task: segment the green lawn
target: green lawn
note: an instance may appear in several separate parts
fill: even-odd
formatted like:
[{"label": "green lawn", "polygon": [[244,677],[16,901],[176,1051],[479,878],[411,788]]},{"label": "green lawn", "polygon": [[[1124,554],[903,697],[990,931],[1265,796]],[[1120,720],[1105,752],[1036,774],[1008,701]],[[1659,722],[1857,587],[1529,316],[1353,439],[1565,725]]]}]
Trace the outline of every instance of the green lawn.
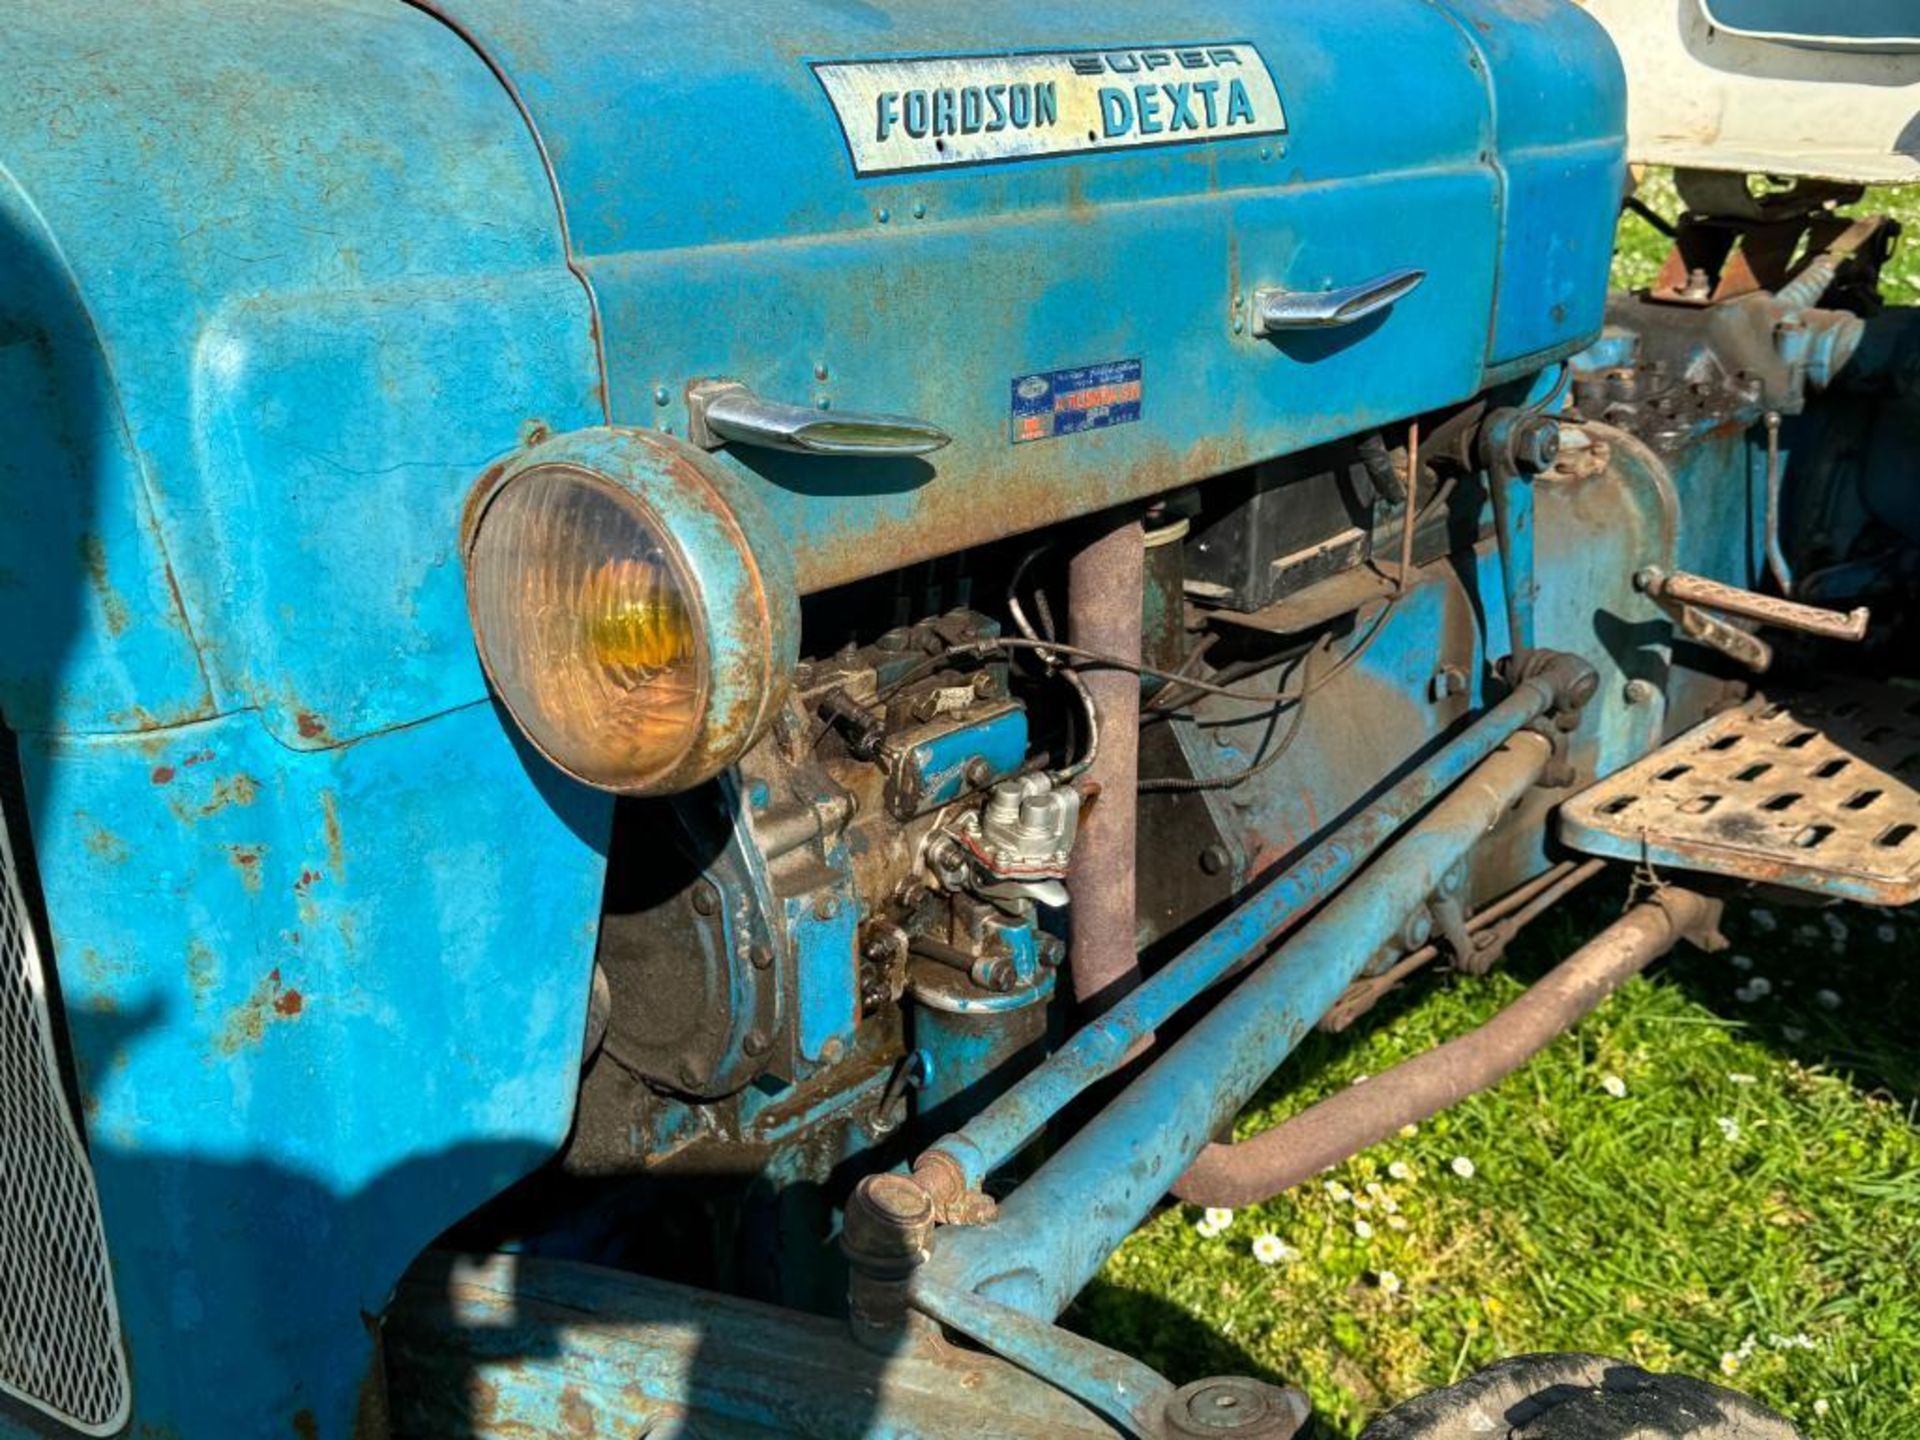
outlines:
[{"label": "green lawn", "polygon": [[[1818,1440],[1913,1440],[1920,1430],[1920,990],[1912,977],[1920,920],[1853,907],[1818,910],[1765,906],[1729,912],[1730,951],[1711,957],[1685,950],[1632,984],[1508,1083],[1268,1205],[1236,1213],[1217,1233],[1192,1207],[1167,1208],[1117,1253],[1068,1318],[1085,1333],[1140,1355],[1178,1381],[1229,1371],[1285,1379],[1310,1391],[1332,1435],[1350,1437],[1391,1402],[1527,1349],[1592,1350],[1733,1383],[1785,1412]],[[1438,978],[1411,987],[1344,1037],[1312,1036],[1241,1123],[1245,1134],[1485,1020],[1612,915],[1621,897],[1596,895],[1535,928],[1502,971],[1487,979]],[[1623,227],[1620,279],[1644,284],[1658,263],[1662,243],[1642,222]],[[1653,178],[1652,202],[1671,213],[1671,190]],[[1895,289],[1920,294],[1903,256]]]}]

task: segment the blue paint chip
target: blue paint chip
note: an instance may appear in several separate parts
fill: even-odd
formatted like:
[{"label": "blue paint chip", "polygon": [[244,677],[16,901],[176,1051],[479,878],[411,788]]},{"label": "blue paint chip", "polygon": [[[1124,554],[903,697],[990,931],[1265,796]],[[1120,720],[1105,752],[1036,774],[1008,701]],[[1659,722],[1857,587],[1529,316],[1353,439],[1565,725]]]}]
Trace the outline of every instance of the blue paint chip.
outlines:
[{"label": "blue paint chip", "polygon": [[1016,377],[1011,384],[1011,441],[1017,444],[1132,423],[1142,419],[1143,372],[1141,359],[1133,358]]}]

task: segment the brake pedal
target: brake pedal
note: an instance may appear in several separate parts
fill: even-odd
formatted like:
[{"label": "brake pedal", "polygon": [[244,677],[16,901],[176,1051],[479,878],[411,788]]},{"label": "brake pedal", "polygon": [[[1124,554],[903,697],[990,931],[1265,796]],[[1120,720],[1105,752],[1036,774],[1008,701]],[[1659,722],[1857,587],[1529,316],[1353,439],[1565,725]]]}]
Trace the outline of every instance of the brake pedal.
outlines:
[{"label": "brake pedal", "polygon": [[1570,847],[1592,854],[1798,889],[1828,898],[1901,906],[1920,899],[1920,708],[1920,688],[1847,681],[1816,693],[1760,697],[1703,723],[1566,802],[1559,813],[1560,836]]}]

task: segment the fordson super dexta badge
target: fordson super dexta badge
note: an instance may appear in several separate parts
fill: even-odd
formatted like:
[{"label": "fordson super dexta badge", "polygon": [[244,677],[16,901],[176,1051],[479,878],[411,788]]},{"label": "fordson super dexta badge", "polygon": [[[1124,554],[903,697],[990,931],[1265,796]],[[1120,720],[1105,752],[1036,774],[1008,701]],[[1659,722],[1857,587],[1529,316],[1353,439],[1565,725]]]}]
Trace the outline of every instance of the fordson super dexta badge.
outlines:
[{"label": "fordson super dexta badge", "polygon": [[1178,46],[815,62],[813,67],[836,112],[858,175],[873,175],[1085,152],[1284,133],[1286,113],[1271,75],[1256,46],[1241,41]]}]

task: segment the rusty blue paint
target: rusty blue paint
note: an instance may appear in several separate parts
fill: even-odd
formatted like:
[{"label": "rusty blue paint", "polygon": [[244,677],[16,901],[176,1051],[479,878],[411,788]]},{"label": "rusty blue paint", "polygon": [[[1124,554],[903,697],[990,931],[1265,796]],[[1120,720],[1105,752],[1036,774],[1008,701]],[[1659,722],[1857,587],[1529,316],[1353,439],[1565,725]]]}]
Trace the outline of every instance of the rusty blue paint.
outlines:
[{"label": "rusty blue paint", "polygon": [[[1220,1128],[1232,1118],[1378,948],[1387,943],[1537,778],[1549,755],[1546,740],[1523,731],[1435,805],[1349,886],[1328,902],[1298,934],[1233,988],[1202,1020],[1002,1202],[991,1225],[942,1229],[934,1256],[916,1275],[930,1285],[966,1288],[1029,1315],[1051,1320],[1067,1304]],[[1237,954],[1257,953],[1258,936],[1249,932]]]},{"label": "rusty blue paint", "polygon": [[[919,814],[951,802],[963,794],[1017,774],[1028,756],[1028,728],[1025,708],[1011,706],[981,720],[938,728],[927,738],[910,743],[895,767],[896,787],[903,797],[910,797],[913,811]],[[978,762],[980,777],[969,780],[968,773]]]},{"label": "rusty blue paint", "polygon": [[[612,418],[685,429],[684,385],[703,376],[731,376],[776,399],[918,415],[954,434],[954,444],[928,460],[848,466],[738,449],[728,460],[758,481],[790,536],[808,591],[1082,513],[1470,396],[1521,347],[1571,350],[1596,332],[1622,152],[1618,66],[1603,35],[1584,18],[1498,22],[1516,35],[1498,46],[1438,8],[1411,11],[1388,0],[1316,0],[1279,9],[1239,0],[1187,21],[1261,46],[1294,124],[1288,136],[860,179],[846,167],[843,137],[808,60],[977,51],[983,33],[1005,49],[1085,46],[1080,17],[1000,0],[961,12],[915,11],[907,22],[877,13],[756,3],[690,11],[637,47],[625,7],[519,0],[442,0],[445,7],[520,90],[566,200],[576,267],[592,283],[602,316]],[[1142,360],[1146,421],[1029,447],[1009,445],[1005,395],[1013,377],[1121,356]],[[1430,279],[1378,321],[1344,336],[1260,340],[1236,320],[1259,284],[1315,289],[1418,263]],[[1132,46],[1192,41],[1160,5],[1124,0],[1103,13],[1103,33]],[[1548,295],[1495,303],[1507,266]],[[1423,122],[1380,127],[1375,98],[1386,92]],[[1534,243],[1548,215],[1578,253]],[[1525,320],[1489,351],[1497,315],[1521,312]],[[760,133],[782,137],[743,167],[740,153]],[[1599,79],[1592,96],[1568,74]]]},{"label": "rusty blue paint", "polygon": [[1237,966],[1261,954],[1302,915],[1340,889],[1404,824],[1551,705],[1553,695],[1544,682],[1528,681],[1434,757],[1340,827],[1296,863],[1266,880],[1214,927],[1103,1014],[1076,1032],[1059,1050],[1017,1082],[1007,1094],[932,1147],[971,1188],[1012,1157],[1055,1116],[1096,1081],[1116,1071],[1139,1038],[1151,1034]]},{"label": "rusty blue paint", "polygon": [[545,1159],[565,1135],[572,1112],[602,878],[609,801],[564,782],[508,737],[491,707],[477,706],[346,748],[291,752],[249,714],[139,737],[24,737],[21,749],[40,869],[133,1372],[136,1423],[182,1437],[260,1434],[261,1417],[311,1412],[318,1437],[346,1437],[372,1352],[363,1314],[378,1313],[399,1273],[436,1233]]},{"label": "rusty blue paint", "polygon": [[429,1256],[401,1288],[389,1322],[389,1372],[396,1397],[396,1421],[410,1434],[505,1440],[532,1435],[633,1436],[690,1431],[772,1440],[973,1440],[1113,1440],[1117,1432],[1097,1412],[992,1355],[958,1349],[932,1337],[909,1339],[891,1355],[862,1350],[847,1336],[844,1323],[592,1267],[520,1257],[465,1258]]},{"label": "rusty blue paint", "polygon": [[[728,373],[777,398],[923,414],[961,436],[930,465],[844,469],[730,453],[713,461],[764,498],[808,590],[1068,517],[1474,394],[1523,348],[1568,349],[1586,336],[1587,310],[1533,304],[1591,269],[1591,253],[1530,253],[1541,214],[1582,236],[1611,222],[1619,115],[1576,83],[1602,61],[1567,29],[1489,20],[1507,39],[1392,0],[1227,1],[1203,20],[1263,46],[1296,124],[1288,138],[862,182],[849,175],[807,57],[1085,43],[1081,16],[1003,0],[947,12],[704,0],[636,43],[632,5],[460,0],[480,53],[424,6],[207,0],[95,12],[30,0],[0,22],[10,104],[0,114],[0,411],[13,438],[0,463],[11,526],[0,540],[0,706],[21,740],[34,831],[137,1382],[135,1428],[200,1440],[291,1428],[328,1440],[347,1435],[373,1344],[363,1322],[425,1241],[549,1155],[567,1130],[601,887],[609,803],[558,780],[489,704],[465,617],[455,525],[471,486],[533,427],[684,426],[683,383]],[[1015,451],[1003,432],[1010,377],[1119,355],[1143,358],[1143,422]],[[1235,328],[1235,304],[1261,283],[1314,287],[1418,261],[1429,284],[1349,340],[1268,343]],[[806,982],[791,999],[804,1055],[825,1059],[855,1038],[857,898],[840,852],[836,909],[793,914]],[[1102,23],[1131,44],[1171,40],[1165,6],[1121,0]],[[564,1393],[516,1391],[554,1429]],[[1379,125],[1383,89],[1422,123]],[[1418,648],[1408,638],[1380,656],[1405,672]]]},{"label": "rusty blue paint", "polygon": [[[1573,335],[1594,336],[1603,324],[1616,221],[1615,211],[1591,203],[1597,193],[1622,194],[1627,180],[1625,147],[1626,79],[1611,40],[1578,5],[1542,4],[1518,7],[1509,0],[1448,0],[1444,7],[1487,68],[1495,124],[1491,161],[1501,174],[1503,199],[1499,253],[1500,283],[1487,347],[1490,373],[1535,368]],[[1581,77],[1567,94],[1567,76]]]},{"label": "rusty blue paint", "polygon": [[131,7],[105,24],[54,3],[11,6],[0,30],[0,63],[21,80],[0,118],[0,348],[6,430],[28,442],[0,451],[0,493],[16,523],[0,541],[0,610],[19,637],[0,664],[0,703],[15,726],[89,733],[140,729],[255,708],[290,747],[321,748],[474,701],[486,694],[464,615],[455,526],[466,491],[533,419],[562,430],[602,419],[586,294],[567,270],[546,175],[519,115],[486,66],[440,24],[405,6],[281,6],[215,0],[206,5]]},{"label": "rusty blue paint", "polygon": [[367,1326],[406,1263],[434,1235],[553,1153],[569,1124],[602,878],[608,803],[568,786],[511,740],[474,658],[457,555],[460,507],[478,475],[536,420],[567,429],[602,418],[586,295],[567,270],[545,175],[521,119],[488,68],[438,22],[402,5],[282,6],[215,0],[89,16],[53,3],[12,6],[0,26],[0,62],[14,79],[0,121],[0,492],[9,520],[0,537],[0,706],[16,733],[135,1387],[133,1431],[195,1439],[269,1433],[348,1436],[375,1345]]}]

